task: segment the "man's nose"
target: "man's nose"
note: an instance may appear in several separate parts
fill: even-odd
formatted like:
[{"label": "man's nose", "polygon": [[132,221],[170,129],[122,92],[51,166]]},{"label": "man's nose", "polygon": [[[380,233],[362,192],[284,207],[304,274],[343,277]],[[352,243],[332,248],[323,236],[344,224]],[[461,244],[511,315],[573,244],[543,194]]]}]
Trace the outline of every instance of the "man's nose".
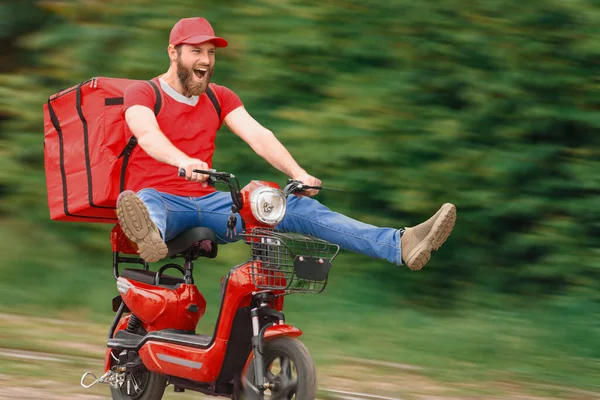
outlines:
[{"label": "man's nose", "polygon": [[201,53],[199,57],[199,61],[204,65],[209,65],[210,63],[210,58],[208,54],[209,53]]}]

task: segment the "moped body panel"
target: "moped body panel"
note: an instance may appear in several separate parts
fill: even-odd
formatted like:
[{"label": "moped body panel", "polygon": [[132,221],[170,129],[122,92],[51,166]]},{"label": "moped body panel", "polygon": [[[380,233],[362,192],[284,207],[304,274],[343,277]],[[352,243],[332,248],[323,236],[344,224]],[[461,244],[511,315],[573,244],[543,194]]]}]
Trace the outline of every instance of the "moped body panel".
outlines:
[{"label": "moped body panel", "polygon": [[[215,334],[211,342],[204,348],[151,340],[143,344],[139,351],[140,357],[147,368],[151,371],[188,379],[199,382],[213,382],[219,377],[230,339],[235,316],[240,308],[250,307],[253,294],[256,290],[256,286],[252,283],[252,263],[248,262],[232,270],[227,281]],[[138,304],[138,308],[132,308],[126,300],[127,305],[137,316],[139,312],[149,313],[139,317],[145,322],[144,318],[151,322],[149,327],[156,327],[159,318],[152,319],[151,313],[141,305],[144,298],[150,299],[148,308],[166,313],[173,312],[174,308],[171,302],[176,302],[177,296],[172,293],[168,293],[161,288],[136,282],[125,295],[131,304]],[[299,336],[302,331],[287,325],[277,325],[267,331],[270,338],[278,335]],[[279,297],[272,305],[274,309],[281,311],[283,306],[283,297]],[[118,329],[123,329],[127,325],[121,322]],[[249,354],[239,354],[243,361]],[[172,325],[161,329],[174,329]],[[110,365],[110,359],[107,359],[107,365]],[[248,332],[249,338],[252,332]]]},{"label": "moped body panel", "polygon": [[216,339],[211,346],[205,349],[196,348],[168,343],[154,342],[148,342],[139,350],[139,354],[145,366],[148,370],[163,374],[175,376],[200,382],[214,382],[218,377],[225,354],[227,346],[227,341]]},{"label": "moped body panel", "polygon": [[137,281],[119,277],[117,283],[123,300],[127,306],[142,322],[145,329],[149,332],[166,329],[172,329],[184,331],[194,331],[200,318],[204,315],[206,308],[206,301],[195,285],[181,284],[174,289],[146,284]]}]

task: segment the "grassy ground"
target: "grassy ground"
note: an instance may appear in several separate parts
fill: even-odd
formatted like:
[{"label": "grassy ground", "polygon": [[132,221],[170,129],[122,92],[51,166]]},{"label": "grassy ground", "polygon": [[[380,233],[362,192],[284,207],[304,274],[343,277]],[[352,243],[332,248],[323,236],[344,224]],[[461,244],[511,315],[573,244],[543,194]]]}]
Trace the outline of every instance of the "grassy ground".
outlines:
[{"label": "grassy ground", "polygon": [[[410,271],[378,263],[369,264],[365,258],[343,254],[336,262],[326,292],[317,296],[297,295],[286,298],[286,321],[304,330],[303,341],[309,348],[318,366],[322,387],[338,390],[349,389],[404,399],[503,398],[541,398],[587,399],[600,396],[600,306],[598,302],[573,302],[572,297],[558,298],[545,302],[509,303],[510,299],[471,293],[459,299],[449,311],[435,312],[409,304],[399,296],[396,282],[401,283]],[[64,244],[51,261],[43,256],[56,238],[38,237],[34,230],[31,238],[40,245],[30,254],[6,251],[0,270],[3,274],[0,289],[0,347],[91,358],[96,364],[57,365],[53,362],[0,357],[1,386],[14,388],[41,386],[50,393],[44,396],[83,393],[78,386],[78,378],[85,369],[101,371],[105,336],[112,319],[110,299],[117,294],[110,266],[110,253],[100,258],[83,258],[79,266],[72,266],[76,251]],[[247,249],[241,245],[231,245],[215,260],[201,260],[196,267],[196,283],[208,301],[208,311],[198,327],[198,333],[212,333],[218,311],[220,278],[234,265],[247,256]],[[33,274],[22,261],[38,265]],[[25,227],[2,226],[1,232]],[[93,392],[101,396],[107,393],[105,388]],[[10,244],[10,236],[6,236],[2,248]],[[0,398],[11,398],[4,391]],[[322,392],[324,398],[333,394]]]},{"label": "grassy ground", "polygon": [[[458,372],[465,363],[455,363],[453,373],[440,365],[427,366],[377,361],[374,356],[368,359],[351,357],[339,348],[334,352],[326,352],[318,343],[312,353],[316,356],[321,390],[320,399],[339,399],[356,397],[345,393],[352,392],[368,393],[398,399],[416,400],[453,399],[585,399],[600,398],[600,392],[567,387],[560,382],[553,384],[544,384],[512,374],[492,374],[491,369],[466,379],[466,371]],[[108,387],[103,385],[87,391],[79,387],[79,378],[84,371],[102,372],[103,342],[106,326],[95,323],[8,314],[2,314],[0,325],[0,399],[40,398],[49,399],[108,399]],[[184,400],[203,397],[195,393],[175,394],[169,388],[165,399],[179,399]],[[11,350],[6,347],[37,350],[45,353]],[[373,346],[375,352],[379,346]],[[474,371],[468,366],[467,371]]]},{"label": "grassy ground", "polygon": [[[583,399],[600,398],[598,359],[577,357],[570,347],[557,348],[547,341],[549,337],[560,338],[560,331],[546,334],[546,328],[538,321],[506,316],[502,322],[494,315],[474,314],[470,317],[438,318],[406,311],[393,313],[359,313],[354,317],[347,315],[343,318],[329,314],[329,323],[315,323],[315,318],[326,311],[308,297],[300,297],[290,306],[298,312],[290,314],[290,322],[304,328],[305,335],[302,339],[309,348],[318,365],[321,388],[337,391],[353,391],[404,399],[455,399],[462,398],[485,399]],[[67,394],[75,396],[94,395],[100,397],[71,397],[91,400],[106,398],[108,387],[101,387],[88,392],[78,386],[79,376],[85,371],[101,372],[105,336],[109,324],[82,320],[71,312],[53,318],[5,313],[0,315],[0,348],[30,350],[67,357],[67,362],[52,360],[35,360],[7,350],[0,351],[0,398],[24,398],[20,395],[11,397],[10,393],[22,393],[20,387],[46,394],[40,398],[61,398]],[[320,398],[351,398],[346,395],[323,391]],[[195,394],[177,395],[172,393],[167,398],[179,399],[200,398]],[[548,352],[541,351],[547,343]]]}]

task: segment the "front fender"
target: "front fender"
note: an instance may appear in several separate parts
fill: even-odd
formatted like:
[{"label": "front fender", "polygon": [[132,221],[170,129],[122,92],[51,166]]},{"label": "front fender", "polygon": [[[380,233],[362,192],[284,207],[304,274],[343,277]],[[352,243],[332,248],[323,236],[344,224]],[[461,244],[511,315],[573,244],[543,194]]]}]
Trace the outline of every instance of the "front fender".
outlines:
[{"label": "front fender", "polygon": [[303,332],[299,329],[293,326],[285,324],[278,324],[280,325],[275,325],[268,328],[267,329],[264,334],[264,339],[271,339],[276,337],[285,336],[291,337],[295,338],[301,336]]},{"label": "front fender", "polygon": [[[264,334],[264,339],[265,341],[284,336],[295,338],[301,336],[303,332],[299,329],[293,326],[285,324],[278,324],[280,325],[275,325],[268,328],[267,329]],[[247,359],[243,369],[243,375],[245,375],[248,368],[255,354],[251,351]]]}]

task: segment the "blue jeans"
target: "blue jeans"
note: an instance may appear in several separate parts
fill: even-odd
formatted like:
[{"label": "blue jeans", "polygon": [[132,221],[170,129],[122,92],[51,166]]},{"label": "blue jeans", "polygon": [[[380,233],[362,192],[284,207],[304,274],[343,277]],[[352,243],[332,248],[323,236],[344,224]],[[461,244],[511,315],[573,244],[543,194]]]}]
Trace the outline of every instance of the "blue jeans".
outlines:
[{"label": "blue jeans", "polygon": [[[295,232],[310,235],[337,244],[343,249],[386,260],[397,265],[402,265],[400,231],[392,228],[382,228],[360,222],[330,210],[313,198],[290,195],[287,199],[287,209],[285,217],[276,229],[286,232]],[[231,213],[232,200],[229,192],[216,192],[200,197],[183,197],[159,192],[153,189],[142,189],[137,193],[149,210],[150,216],[157,226],[164,240],[169,241],[187,229],[199,226],[207,227],[213,230],[221,244],[233,242],[242,239],[238,236],[228,237],[227,232],[227,221]],[[241,219],[238,214],[237,223],[237,234],[242,232]]]}]

